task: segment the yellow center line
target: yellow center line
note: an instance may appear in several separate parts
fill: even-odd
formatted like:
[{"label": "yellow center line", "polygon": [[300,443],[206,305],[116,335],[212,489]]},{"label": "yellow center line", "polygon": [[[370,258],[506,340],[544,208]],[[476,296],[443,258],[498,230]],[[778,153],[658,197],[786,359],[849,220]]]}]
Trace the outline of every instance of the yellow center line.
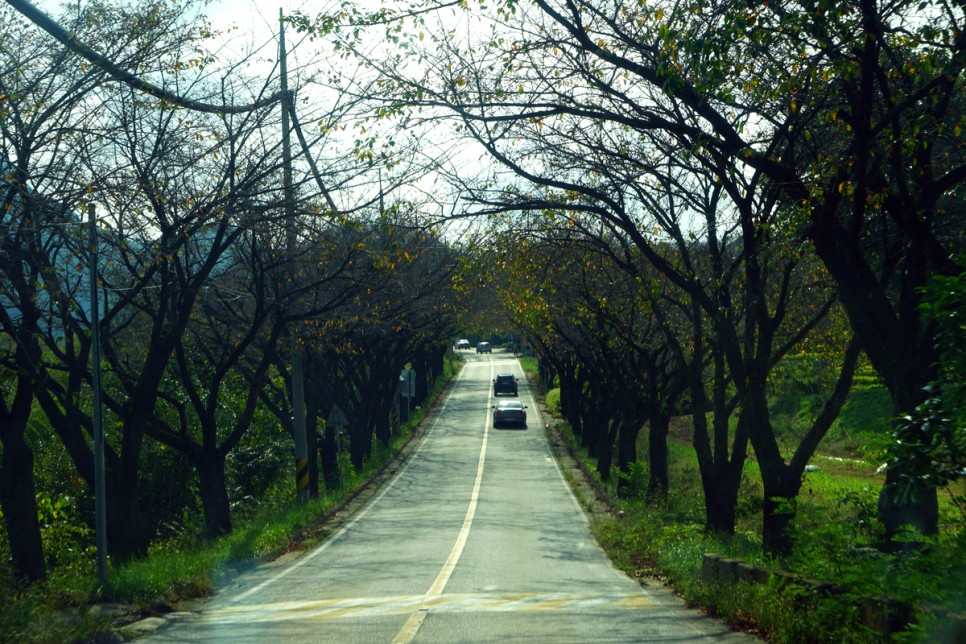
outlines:
[{"label": "yellow center line", "polygon": [[[437,596],[442,594],[444,588],[451,576],[463,551],[474,519],[478,503],[485,463],[490,425],[489,403],[491,399],[492,392],[488,387],[487,408],[484,421],[484,433],[478,463],[478,467],[469,505],[459,534],[452,550],[446,562],[428,591],[426,596]],[[393,640],[392,644],[409,644],[413,640],[428,612],[428,608],[424,607],[413,613]],[[494,366],[491,366],[490,380],[493,376]]]}]

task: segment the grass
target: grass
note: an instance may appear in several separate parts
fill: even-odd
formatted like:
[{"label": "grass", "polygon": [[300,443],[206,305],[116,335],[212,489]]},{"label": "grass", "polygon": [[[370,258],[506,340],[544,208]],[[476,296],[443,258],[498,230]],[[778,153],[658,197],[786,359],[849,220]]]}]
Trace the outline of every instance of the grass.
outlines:
[{"label": "grass", "polygon": [[[771,642],[883,642],[883,635],[863,624],[859,608],[861,595],[889,594],[897,598],[942,601],[942,589],[961,584],[962,550],[942,546],[943,555],[934,552],[905,559],[882,555],[865,559],[850,555],[836,524],[828,524],[826,529],[799,530],[804,538],[798,543],[798,556],[782,562],[764,560],[756,533],[741,530],[729,537],[704,533],[701,521],[687,520],[684,513],[623,503],[625,518],[620,521],[600,521],[594,524],[594,534],[618,567],[633,576],[662,579],[677,591],[690,605],[703,607],[708,613],[722,618],[737,629],[755,632]],[[792,570],[808,578],[831,580],[852,590],[847,594],[820,599],[796,586],[741,584],[725,587],[702,582],[702,556],[708,551],[774,569]],[[895,641],[927,642],[948,640],[934,640],[939,623],[930,624],[928,615],[919,627],[895,637]],[[961,596],[947,598],[947,605],[962,606]]]},{"label": "grass", "polygon": [[[884,634],[871,630],[862,620],[863,595],[884,595],[916,605],[920,622],[905,632],[891,636],[893,642],[965,641],[966,633],[948,634],[949,622],[934,616],[933,607],[960,612],[966,607],[966,536],[963,513],[952,500],[964,494],[962,481],[955,490],[940,493],[942,534],[907,553],[887,555],[874,548],[881,534],[876,517],[877,499],[884,477],[873,475],[878,458],[855,458],[869,453],[853,447],[868,439],[888,414],[888,396],[860,387],[840,421],[834,439],[821,445],[820,470],[807,473],[801,491],[795,525],[796,545],[793,555],[777,562],[763,557],[760,536],[762,488],[757,466],[752,457],[746,464],[740,495],[735,536],[705,534],[703,498],[693,449],[679,439],[669,445],[671,483],[667,502],[649,507],[640,499],[620,500],[623,520],[596,522],[594,532],[617,566],[633,576],[659,578],[665,580],[691,604],[701,606],[740,629],[756,632],[775,642],[882,642]],[[829,581],[849,590],[843,595],[818,598],[794,585],[741,585],[725,588],[702,583],[702,557],[708,551],[772,569],[790,571],[808,578]],[[642,432],[640,454],[646,454],[646,432]],[[687,428],[678,427],[677,437],[688,437]],[[594,464],[584,457],[588,471],[594,471]],[[787,411],[799,408],[785,401]],[[646,460],[637,465],[646,469]]]},{"label": "grass", "polygon": [[309,548],[327,535],[322,520],[349,494],[355,491],[392,453],[387,449],[381,457],[372,459],[365,471],[347,480],[344,492],[330,494],[303,504],[266,510],[222,539],[185,545],[156,544],[146,558],[110,568],[107,581],[101,584],[89,569],[58,570],[48,582],[20,589],[11,577],[0,582],[0,641],[28,643],[58,643],[68,641],[88,641],[113,630],[112,618],[95,607],[106,602],[120,604],[119,612],[133,616],[145,616],[158,612],[166,612],[188,600],[209,595],[222,575],[234,569],[251,566],[254,561],[275,556],[291,549]]},{"label": "grass", "polygon": [[[884,387],[877,385],[861,385],[853,388],[838,418],[833,424],[825,438],[820,449],[826,453],[854,460],[860,460],[877,466],[886,460],[892,417],[890,397]],[[790,446],[807,427],[807,423],[816,416],[824,401],[819,395],[796,395],[777,396],[771,400],[772,419],[779,441]]]}]

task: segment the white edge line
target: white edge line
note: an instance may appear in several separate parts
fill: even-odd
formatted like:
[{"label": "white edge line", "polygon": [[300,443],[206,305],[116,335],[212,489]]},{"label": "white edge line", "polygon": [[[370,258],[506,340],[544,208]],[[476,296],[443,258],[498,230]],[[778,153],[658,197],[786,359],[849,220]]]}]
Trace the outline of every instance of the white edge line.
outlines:
[{"label": "white edge line", "polygon": [[[441,406],[437,415],[435,415],[429,431],[420,439],[420,443],[409,458],[407,458],[403,466],[375,498],[368,503],[334,534],[316,548],[273,576],[241,594],[235,596],[230,600],[235,602],[243,600],[278,581],[324,552],[368,513],[393,486],[398,478],[407,470],[414,457],[422,448],[429,434],[437,424],[437,420],[442,414],[449,402],[453,389],[451,388]],[[465,370],[465,363],[456,379],[461,379]]]}]

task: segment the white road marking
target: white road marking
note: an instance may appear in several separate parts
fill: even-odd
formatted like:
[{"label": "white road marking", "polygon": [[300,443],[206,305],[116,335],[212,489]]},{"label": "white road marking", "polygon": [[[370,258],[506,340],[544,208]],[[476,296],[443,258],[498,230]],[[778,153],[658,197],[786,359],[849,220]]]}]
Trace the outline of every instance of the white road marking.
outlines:
[{"label": "white road marking", "polygon": [[[589,610],[610,607],[637,609],[652,607],[653,603],[641,594],[583,595],[547,593],[492,593],[443,595],[443,591],[454,570],[466,544],[478,504],[490,428],[490,408],[492,400],[492,387],[487,400],[483,439],[471,498],[462,527],[449,557],[426,594],[394,597],[333,599],[236,605],[205,612],[202,621],[215,624],[266,622],[312,619],[336,619],[385,615],[410,614],[409,619],[393,640],[394,644],[408,644],[413,641],[429,610],[441,612],[487,612],[504,611]],[[239,602],[278,581],[324,552],[368,513],[404,473],[414,459],[410,458],[380,493],[325,542],[292,564],[249,590],[234,597],[232,601]],[[489,366],[493,378],[496,367],[502,364],[519,364],[514,361],[466,364],[460,374],[461,379],[466,367]],[[450,401],[449,393],[440,408],[440,417]],[[561,479],[565,479],[555,460],[551,458]],[[571,499],[579,509],[579,504],[571,491]]]},{"label": "white road marking", "polygon": [[[241,601],[258,592],[270,585],[280,580],[327,550],[332,544],[336,542],[374,507],[382,497],[388,493],[395,483],[405,472],[413,461],[416,454],[422,449],[423,443],[421,443],[410,457],[378,495],[340,528],[336,533],[315,549],[285,568],[254,587],[232,598],[232,601]],[[453,389],[451,389],[440,407],[440,411],[436,418],[442,417],[442,413],[448,405]],[[464,370],[460,371],[457,379],[463,378]]]},{"label": "white road marking", "polygon": [[[406,614],[425,616],[429,610],[440,613],[574,611],[599,610],[603,608],[636,609],[654,608],[654,604],[640,593],[621,593],[594,595],[563,593],[540,593],[507,592],[501,593],[452,594],[330,599],[307,601],[292,601],[262,604],[232,606],[205,613],[203,620],[206,624],[266,623],[300,620],[357,619]],[[406,632],[405,627],[396,638]]]}]

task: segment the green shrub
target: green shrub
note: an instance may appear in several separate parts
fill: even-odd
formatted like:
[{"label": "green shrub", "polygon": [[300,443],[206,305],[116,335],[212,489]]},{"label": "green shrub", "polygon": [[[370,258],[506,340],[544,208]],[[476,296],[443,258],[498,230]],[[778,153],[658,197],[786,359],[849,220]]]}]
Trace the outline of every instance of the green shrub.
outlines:
[{"label": "green shrub", "polygon": [[117,601],[133,602],[144,605],[159,602],[174,602],[182,598],[205,596],[209,594],[213,586],[211,574],[216,557],[213,549],[207,548],[199,551],[189,552],[159,552],[147,559],[133,561],[111,571],[102,593],[102,598]]},{"label": "green shrub", "polygon": [[645,498],[648,488],[650,473],[650,469],[646,460],[638,460],[629,464],[627,473],[616,470],[619,478],[626,483],[622,493],[625,498],[632,498],[641,499]]},{"label": "green shrub", "polygon": [[74,499],[68,497],[52,498],[45,494],[39,494],[37,498],[38,517],[40,522],[42,541],[48,567],[52,569],[62,568],[87,568],[96,555],[95,537],[94,531],[83,522],[76,511]]},{"label": "green shrub", "polygon": [[548,411],[552,414],[558,415],[561,413],[560,398],[560,388],[554,388],[547,392],[545,399],[545,403]]}]

